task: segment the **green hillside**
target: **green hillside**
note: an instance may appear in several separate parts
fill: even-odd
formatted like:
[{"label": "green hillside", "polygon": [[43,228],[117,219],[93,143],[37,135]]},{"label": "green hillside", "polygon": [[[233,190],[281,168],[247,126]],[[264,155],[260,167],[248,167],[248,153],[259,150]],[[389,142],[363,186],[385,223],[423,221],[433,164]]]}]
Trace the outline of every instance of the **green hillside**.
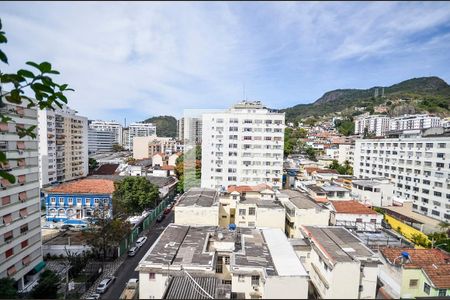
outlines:
[{"label": "green hillside", "polygon": [[144,123],[151,123],[155,125],[156,127],[157,136],[160,137],[174,137],[175,139],[177,132],[177,121],[175,117],[171,116],[154,116],[156,117],[152,117],[145,120]]},{"label": "green hillside", "polygon": [[374,87],[367,89],[340,89],[327,92],[313,103],[309,104],[301,104],[280,110],[286,113],[286,121],[296,121],[310,117],[319,118],[328,114],[339,112],[349,113],[354,112],[354,107],[366,107],[367,111],[371,111],[376,106],[382,104],[386,104],[390,107],[389,112],[399,112],[403,111],[403,107],[407,107],[408,111],[417,112],[425,112],[434,113],[443,116],[448,116],[450,112],[450,86],[443,80],[438,77],[423,77],[410,79],[388,87],[384,87],[384,93],[382,96],[382,91],[383,87]]}]

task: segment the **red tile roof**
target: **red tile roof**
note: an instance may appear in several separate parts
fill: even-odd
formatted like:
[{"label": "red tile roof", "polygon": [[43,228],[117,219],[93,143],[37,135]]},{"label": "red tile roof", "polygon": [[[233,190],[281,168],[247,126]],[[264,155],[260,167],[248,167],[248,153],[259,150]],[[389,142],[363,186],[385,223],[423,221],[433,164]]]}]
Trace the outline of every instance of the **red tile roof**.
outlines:
[{"label": "red tile roof", "polygon": [[332,169],[319,169],[315,171],[317,172],[315,173],[330,174],[339,174],[336,170]]},{"label": "red tile roof", "polygon": [[386,259],[389,263],[393,264],[395,259],[395,265],[399,266],[402,262],[401,258],[397,259],[395,258],[400,257],[402,252],[407,251],[411,259],[402,264],[403,268],[410,269],[422,269],[437,288],[446,289],[450,288],[450,255],[438,249],[434,249],[392,248],[381,248],[380,252]]},{"label": "red tile roof", "polygon": [[49,193],[63,193],[84,194],[112,194],[115,190],[114,183],[112,180],[102,179],[82,179],[76,181],[65,183],[53,188],[48,190]]},{"label": "red tile roof", "polygon": [[167,165],[163,165],[161,168],[161,170],[173,170],[176,168],[173,166]]},{"label": "red tile roof", "polygon": [[272,189],[269,185],[265,184],[260,184],[255,186],[241,185],[240,186],[232,185],[228,186],[228,190],[227,188],[228,193],[230,193],[236,191],[240,193],[245,192],[260,192],[267,189],[272,190]]},{"label": "red tile roof", "polygon": [[376,215],[378,213],[376,212],[355,200],[350,200],[352,201],[330,201],[335,209],[336,213],[353,214],[372,214]]}]

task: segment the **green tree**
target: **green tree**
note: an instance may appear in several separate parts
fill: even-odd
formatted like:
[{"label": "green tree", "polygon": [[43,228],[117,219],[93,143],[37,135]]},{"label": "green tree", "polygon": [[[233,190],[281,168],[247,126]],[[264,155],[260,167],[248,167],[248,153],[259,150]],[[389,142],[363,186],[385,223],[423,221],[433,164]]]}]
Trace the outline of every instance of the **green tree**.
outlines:
[{"label": "green tree", "polygon": [[117,248],[122,240],[131,230],[131,224],[122,217],[115,217],[111,218],[104,210],[96,210],[91,224],[86,231],[82,231],[88,243],[92,248],[93,255],[104,260],[106,259],[109,253],[113,255],[117,252]]},{"label": "green tree", "polygon": [[112,147],[113,151],[116,152],[124,151],[126,149],[122,148],[124,147],[118,144],[113,144]]},{"label": "green tree", "polygon": [[[33,68],[32,71],[27,69],[21,69],[16,72],[10,73],[3,73],[0,69],[0,123],[14,123],[14,120],[8,115],[17,113],[14,107],[10,107],[8,103],[15,105],[22,104],[25,100],[28,108],[37,107],[40,109],[54,109],[56,105],[61,108],[64,103],[68,103],[64,92],[73,91],[67,84],[58,84],[54,82],[51,76],[60,74],[57,70],[52,69],[52,65],[48,62],[37,63],[29,61],[25,63]],[[15,129],[20,138],[27,137],[36,138],[36,125],[22,127],[16,124]],[[0,171],[0,177],[6,179],[11,183],[15,183],[15,176],[2,168]],[[8,41],[4,31],[2,31],[2,23],[0,18],[0,44],[4,44]],[[5,151],[0,151],[0,165],[7,165],[8,162]],[[0,48],[0,62],[8,65],[8,57]],[[35,100],[25,95],[27,91],[33,93]]]},{"label": "green tree", "polygon": [[93,158],[89,158],[88,162],[89,166],[89,170],[93,170],[97,169],[98,165],[98,164],[97,160]]},{"label": "green tree", "polygon": [[159,198],[159,190],[157,186],[149,182],[146,177],[136,176],[130,176],[116,183],[116,188],[113,197],[115,209],[128,215],[133,215],[137,213],[142,213],[146,209],[153,208],[157,205]]},{"label": "green tree", "polygon": [[17,298],[17,289],[15,286],[15,280],[11,278],[6,277],[0,279],[0,299],[13,299]]},{"label": "green tree", "polygon": [[49,270],[44,270],[40,275],[39,279],[38,284],[31,292],[31,297],[35,299],[56,299],[58,290],[60,286],[60,279],[53,271]]},{"label": "green tree", "polygon": [[329,169],[333,169],[337,171],[339,174],[344,175],[353,175],[353,169],[350,164],[349,161],[345,161],[344,164],[345,165],[340,165],[337,160],[333,160],[331,164],[329,165]]},{"label": "green tree", "polygon": [[349,120],[338,120],[340,121],[338,126],[337,129],[340,134],[347,136],[352,135],[354,132],[354,122]]}]

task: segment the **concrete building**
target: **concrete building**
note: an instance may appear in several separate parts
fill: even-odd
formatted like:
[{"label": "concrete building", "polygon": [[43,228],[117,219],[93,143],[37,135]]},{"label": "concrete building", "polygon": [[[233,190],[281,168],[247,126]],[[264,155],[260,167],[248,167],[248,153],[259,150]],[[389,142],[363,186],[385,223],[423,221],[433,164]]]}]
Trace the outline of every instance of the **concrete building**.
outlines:
[{"label": "concrete building", "polygon": [[64,105],[62,109],[48,110],[38,110],[39,150],[39,169],[40,183],[41,187],[58,182],[63,182],[87,176],[88,172],[88,133],[87,118],[76,115],[76,111],[71,109]]},{"label": "concrete building", "polygon": [[113,146],[115,143],[115,137],[114,132],[108,131],[103,131],[89,128],[88,133],[88,153],[91,154],[106,152],[113,152]]},{"label": "concrete building", "polygon": [[121,124],[115,121],[109,121],[93,120],[89,120],[89,128],[98,131],[108,132],[112,132],[114,138],[112,144],[124,145],[123,144],[123,128]]},{"label": "concrete building", "polygon": [[375,211],[365,206],[357,201],[330,201],[330,208],[331,212],[330,219],[330,224],[336,226],[343,226],[349,229],[360,231],[376,232],[382,228],[381,224],[383,219],[383,215],[379,214]]},{"label": "concrete building", "polygon": [[143,159],[150,158],[154,155],[158,153],[162,153],[165,155],[171,155],[175,153],[182,152],[184,149],[182,143],[172,138],[168,137],[145,136],[147,137],[135,137],[133,147],[133,158],[138,159]]},{"label": "concrete building", "polygon": [[450,194],[450,166],[448,162],[450,155],[450,136],[446,133],[438,135],[428,135],[424,133],[420,135],[413,135],[384,139],[365,139],[357,140],[355,146],[355,154],[354,175],[359,178],[387,177],[394,183],[394,198],[400,198],[402,203],[406,200],[413,201],[413,210],[422,214],[444,221],[450,221],[450,205],[448,201]]},{"label": "concrete building", "polygon": [[[244,228],[234,231],[212,226],[202,226],[196,227],[170,224],[164,231],[144,256],[136,269],[139,273],[139,299],[169,299],[216,298],[220,299],[241,298],[277,298],[306,299],[308,295],[308,275],[293,249],[280,229],[264,229]],[[193,294],[193,286],[197,286],[197,293]]]},{"label": "concrete building", "polygon": [[337,161],[338,159],[339,164],[345,164],[346,160],[347,161],[351,164],[349,165],[353,165],[354,161],[354,151],[355,147],[354,144],[339,144],[338,149],[338,156]]},{"label": "concrete building", "polygon": [[183,117],[177,121],[177,139],[185,143],[196,144],[201,145],[202,137],[202,117]]},{"label": "concrete building", "polygon": [[377,278],[379,261],[378,257],[355,236],[343,227],[335,227],[303,226],[302,230],[311,243],[310,266],[310,270],[309,274],[313,285],[315,289],[314,294],[318,297],[324,299],[374,299],[376,295]]},{"label": "concrete building", "polygon": [[377,136],[384,136],[390,129],[390,118],[386,116],[382,115],[370,115],[368,116],[363,116],[355,118],[355,134],[360,135],[364,134],[366,127],[368,132],[376,135]]},{"label": "concrete building", "polygon": [[302,237],[301,226],[316,225],[322,225],[326,226],[329,225],[330,215],[330,211],[326,208],[316,203],[310,196],[305,193],[293,190],[282,190],[276,195],[286,209],[286,216],[285,233],[290,238],[298,238]]},{"label": "concrete building", "polygon": [[378,292],[384,299],[415,298],[421,297],[430,298],[441,298],[450,296],[450,255],[439,249],[419,249],[394,247],[392,248],[381,248],[380,251],[382,264],[379,271],[379,280],[382,286]]},{"label": "concrete building", "polygon": [[202,225],[217,226],[219,223],[219,195],[217,191],[210,189],[192,188],[182,195],[176,207],[175,205],[174,223],[181,225]]},{"label": "concrete building", "polygon": [[435,127],[442,127],[442,122],[441,118],[435,116],[424,114],[419,115],[406,115],[399,117],[393,118],[390,122],[390,131],[399,131],[415,129],[425,129]]},{"label": "concrete building", "polygon": [[352,189],[351,196],[355,199],[367,206],[383,207],[384,206],[393,206],[394,185],[389,179],[385,178],[373,178],[370,180],[352,180]]},{"label": "concrete building", "polygon": [[318,202],[325,203],[332,200],[352,200],[349,189],[342,187],[338,185],[334,184],[325,183],[320,185],[316,184],[306,185],[306,190],[311,197],[312,197],[314,201]]},{"label": "concrete building", "polygon": [[156,137],[156,126],[151,123],[141,123],[137,122],[135,123],[131,123],[128,128],[127,136],[128,138],[125,145],[124,146],[125,149],[131,150],[135,149],[133,147],[134,139],[138,137],[147,137],[152,136]]},{"label": "concrete building", "polygon": [[230,185],[256,185],[264,183],[281,189],[282,181],[282,164],[284,140],[284,113],[273,112],[263,106],[260,101],[250,102],[244,101],[235,105],[230,109],[224,112],[203,114],[202,148],[210,150],[202,152],[202,171],[201,186],[205,188],[226,188]]},{"label": "concrete building", "polygon": [[46,220],[53,222],[63,222],[66,224],[83,224],[88,222],[88,219],[94,217],[96,213],[107,218],[112,217],[112,195],[115,189],[113,180],[104,179],[81,179],[81,180],[69,182],[50,189],[45,191],[46,209]]},{"label": "concrete building", "polygon": [[[21,104],[13,104],[6,101],[1,108],[2,114],[13,120],[7,123],[0,123],[0,148],[6,156],[8,163],[0,165],[2,170],[9,172],[16,177],[15,183],[11,183],[5,179],[0,180],[1,184],[0,195],[1,200],[0,213],[0,278],[10,277],[16,281],[19,290],[23,290],[38,277],[38,273],[45,265],[42,258],[42,250],[40,220],[40,212],[38,152],[38,140],[27,137],[20,138],[17,132],[17,127],[25,129],[38,125],[36,108],[26,108],[27,102],[25,101]],[[37,129],[33,132],[37,135]]]}]

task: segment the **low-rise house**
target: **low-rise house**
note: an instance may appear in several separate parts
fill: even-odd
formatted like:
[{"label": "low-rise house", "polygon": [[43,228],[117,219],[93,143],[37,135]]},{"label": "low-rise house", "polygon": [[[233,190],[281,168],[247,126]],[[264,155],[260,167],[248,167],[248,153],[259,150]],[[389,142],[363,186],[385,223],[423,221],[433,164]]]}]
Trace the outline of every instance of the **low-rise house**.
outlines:
[{"label": "low-rise house", "polygon": [[172,166],[176,166],[176,161],[182,154],[181,152],[177,152],[172,154],[168,157],[167,165]]},{"label": "low-rise house", "polygon": [[330,216],[330,212],[328,209],[317,203],[307,194],[296,190],[281,190],[277,197],[286,209],[285,231],[287,236],[290,238],[298,238],[302,237],[301,228],[302,225],[329,225]]},{"label": "low-rise house", "polygon": [[373,232],[377,231],[382,228],[381,224],[384,216],[356,201],[352,200],[353,201],[330,201],[330,208],[331,212],[330,223],[332,225],[339,226],[343,226],[349,229],[353,229],[359,231],[369,231]]},{"label": "low-rise house", "polygon": [[152,156],[152,167],[161,166],[165,165],[164,164],[165,154],[160,152],[156,153]]},{"label": "low-rise house", "polygon": [[99,212],[103,213],[105,217],[112,217],[112,195],[115,189],[113,180],[103,179],[83,179],[65,183],[49,189],[45,191],[46,209],[46,221],[63,222],[67,224],[79,224],[86,223],[88,219],[94,217],[95,213]]},{"label": "low-rise house", "polygon": [[335,227],[303,226],[302,230],[311,243],[310,266],[310,271],[309,273],[314,289],[315,296],[323,299],[374,299],[376,295],[377,278],[379,261],[378,257],[368,248],[360,240],[344,227]]},{"label": "low-rise house", "polygon": [[308,275],[287,239],[280,229],[267,229],[241,228],[235,231],[213,226],[187,226],[170,224],[164,231],[144,256],[136,269],[139,273],[139,299],[185,299],[208,298],[222,299],[239,298],[277,298],[306,299],[308,295]]},{"label": "low-rise house", "polygon": [[390,180],[386,178],[374,178],[367,180],[352,180],[352,195],[355,199],[359,201],[365,205],[378,207],[389,206],[393,205],[394,188],[394,184]]},{"label": "low-rise house", "polygon": [[381,299],[401,298],[432,297],[441,297],[450,296],[450,254],[439,249],[425,249],[403,248],[395,247],[397,248],[380,248],[380,258],[383,264],[380,268],[379,273],[379,280],[382,286],[379,291]]},{"label": "low-rise house", "polygon": [[181,196],[177,205],[175,206],[174,223],[181,225],[204,225],[217,226],[219,223],[219,194],[216,190],[201,188],[192,188]]},{"label": "low-rise house", "polygon": [[353,200],[350,194],[350,190],[341,186],[333,184],[326,183],[321,185],[315,184],[306,186],[306,189],[310,196],[317,202],[325,203],[329,201],[336,200]]}]

